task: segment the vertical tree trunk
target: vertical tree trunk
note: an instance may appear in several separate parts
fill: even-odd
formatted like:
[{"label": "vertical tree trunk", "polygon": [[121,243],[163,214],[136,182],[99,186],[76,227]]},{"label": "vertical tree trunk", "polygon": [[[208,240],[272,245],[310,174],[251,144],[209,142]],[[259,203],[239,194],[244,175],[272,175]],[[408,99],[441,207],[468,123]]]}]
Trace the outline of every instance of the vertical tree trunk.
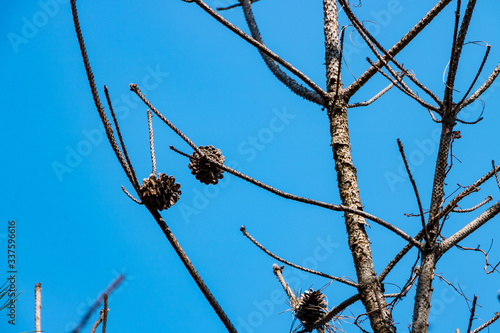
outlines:
[{"label": "vertical tree trunk", "polygon": [[428,319],[432,290],[432,285],[436,263],[438,258],[436,251],[438,243],[439,229],[440,225],[439,220],[435,218],[440,211],[444,194],[444,184],[450,145],[455,120],[455,116],[450,112],[444,112],[440,142],[436,164],[431,201],[428,226],[429,244],[425,244],[426,249],[422,254],[421,268],[415,298],[412,329],[412,333],[426,333],[428,329]]},{"label": "vertical tree trunk", "polygon": [[[356,169],[353,164],[351,153],[347,114],[347,104],[342,95],[342,86],[340,72],[340,51],[339,30],[336,0],[324,0],[325,61],[326,59],[327,85],[329,98],[328,103],[328,114],[330,123],[331,141],[340,196],[343,205],[362,210],[362,206],[357,181]],[[382,287],[377,278],[374,268],[369,240],[364,227],[366,223],[363,217],[345,212],[345,223],[348,235],[348,241],[355,265],[358,280],[361,299],[369,316],[372,328],[375,333],[391,333],[396,331],[390,314],[386,307],[386,303],[382,291]]]}]

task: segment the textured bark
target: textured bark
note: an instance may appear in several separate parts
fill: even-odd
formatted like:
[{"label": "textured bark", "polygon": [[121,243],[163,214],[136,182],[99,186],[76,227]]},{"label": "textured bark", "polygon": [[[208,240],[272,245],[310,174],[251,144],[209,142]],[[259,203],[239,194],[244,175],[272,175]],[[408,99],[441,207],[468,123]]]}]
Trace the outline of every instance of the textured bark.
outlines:
[{"label": "textured bark", "polygon": [[[328,114],[330,123],[331,141],[340,196],[343,205],[361,210],[362,208],[356,173],[352,158],[347,115],[347,102],[342,96],[343,91],[340,74],[340,51],[339,30],[336,0],[324,0],[324,11],[325,53],[326,75],[329,99]],[[345,212],[345,223],[348,235],[348,243],[354,260],[359,286],[358,290],[363,304],[370,319],[371,326],[375,333],[396,332],[390,313],[387,309],[381,285],[377,278],[374,268],[369,238],[365,230],[365,219],[361,216]]]},{"label": "textured bark", "polygon": [[455,121],[455,115],[450,112],[444,112],[445,116],[443,117],[440,144],[437,158],[433,186],[429,215],[428,230],[430,243],[425,245],[427,250],[422,253],[421,272],[418,281],[415,298],[412,329],[412,333],[426,333],[428,329],[428,316],[430,305],[434,272],[438,257],[436,252],[438,245],[437,240],[439,233],[439,220],[438,215],[442,206],[444,194],[444,185],[448,163],[449,151],[453,128]]}]

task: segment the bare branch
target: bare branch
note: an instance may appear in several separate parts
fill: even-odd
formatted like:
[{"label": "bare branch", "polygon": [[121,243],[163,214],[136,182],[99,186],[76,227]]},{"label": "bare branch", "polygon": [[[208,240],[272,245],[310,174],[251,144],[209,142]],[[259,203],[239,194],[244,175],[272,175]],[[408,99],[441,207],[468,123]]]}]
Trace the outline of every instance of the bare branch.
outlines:
[{"label": "bare branch", "polygon": [[481,64],[478,70],[474,79],[468,89],[464,95],[462,99],[457,105],[458,108],[461,108],[461,106],[469,94],[473,87],[476,83],[478,79],[481,74],[489,54],[491,49],[491,45],[487,45],[487,48]]},{"label": "bare branch", "polygon": [[452,212],[461,213],[466,213],[471,212],[481,207],[493,199],[492,196],[488,196],[487,198],[480,203],[471,208],[465,209],[453,209]]},{"label": "bare branch", "polygon": [[[392,57],[396,55],[405,47],[442,11],[452,0],[440,0],[415,26],[392,47],[386,53]],[[377,68],[381,68],[382,62],[378,61],[373,67],[373,65],[368,69],[354,82],[345,89],[345,96],[350,97],[355,93],[377,72]],[[387,61],[390,57],[384,56],[384,61]]]},{"label": "bare branch", "polygon": [[415,180],[414,180],[406,158],[404,150],[403,145],[400,139],[397,139],[397,141],[400,153],[403,159],[406,170],[413,187],[416,197],[420,214],[424,236],[425,241],[428,246],[430,245],[429,240],[429,236],[426,227],[425,219],[420,197],[419,194],[416,184]]},{"label": "bare branch", "polygon": [[489,320],[485,323],[474,330],[470,332],[472,333],[477,333],[481,331],[486,328],[492,324],[497,320],[500,318],[500,312],[496,312],[494,316]]},{"label": "bare branch", "polygon": [[106,85],[105,84],[104,89],[104,90],[106,98],[112,117],[117,133],[122,150],[127,163],[129,168],[132,175],[132,179],[135,181],[132,185],[136,191],[140,188],[140,184],[139,184],[133,167],[126,148],[120,129],[117,118],[112,105],[108,89]]},{"label": "bare branch", "polygon": [[[498,187],[500,190],[500,181],[499,177],[497,173],[497,168],[495,167],[495,163],[493,159],[492,162],[493,169],[495,176]],[[499,168],[500,170],[500,166],[499,164]]]},{"label": "bare branch", "polygon": [[81,30],[76,5],[76,0],[71,0],[71,5],[74,24],[75,29],[81,52],[84,65],[94,101],[95,105],[105,129],[106,134],[114,152],[124,171],[128,177],[130,182],[134,185],[138,183],[130,169],[114,137],[112,128],[105,113],[98,94],[94,78],[90,64]]},{"label": "bare branch", "polygon": [[[462,51],[464,42],[470,23],[471,18],[473,13],[476,2],[476,0],[469,0],[460,28],[457,36],[456,33],[456,26],[455,29],[455,33],[451,57],[450,58],[450,64],[446,86],[445,93],[444,102],[448,109],[450,109],[453,102],[453,90],[459,61]],[[459,5],[457,11],[460,9]],[[456,15],[460,15],[457,12]]]},{"label": "bare branch", "polygon": [[436,219],[440,219],[450,213],[451,210],[455,208],[460,201],[471,193],[479,191],[479,186],[491,178],[495,173],[500,171],[500,164],[486,174],[471,185],[469,186],[463,191],[454,198],[436,215]]},{"label": "bare branch", "polygon": [[[408,243],[408,244],[404,246],[402,250],[393,258],[380,274],[378,278],[380,282],[383,282],[389,273],[395,266],[409,251],[414,246],[413,243]],[[423,231],[421,231],[413,238],[417,241],[421,239],[423,235]]]},{"label": "bare branch", "polygon": [[[384,65],[395,79],[395,81],[380,69],[377,70],[398,88],[407,95],[415,100],[424,107],[439,113],[440,112],[438,108],[426,102],[419,97],[416,93],[412,91],[412,89],[407,86],[401,78],[406,75],[397,75],[391,67],[385,62],[383,62]],[[375,65],[368,57],[367,60],[371,65]]]},{"label": "bare branch", "polygon": [[96,322],[95,322],[91,331],[91,333],[95,333],[95,332],[98,327],[102,322],[104,317],[104,312],[106,311],[102,310],[100,312],[100,316]]},{"label": "bare branch", "polygon": [[[335,205],[301,197],[281,191],[259,181],[226,166],[211,158],[207,157],[209,161],[225,171],[253,184],[261,188],[284,198],[296,201],[321,207],[336,211],[342,211],[354,214],[356,214],[374,222],[392,231],[411,243],[418,248],[422,250],[422,244],[415,240],[398,228],[391,224],[381,219],[361,210],[341,205]],[[178,150],[171,146],[171,150],[178,151]],[[186,153],[182,155],[189,156]]]},{"label": "bare branch", "polygon": [[[216,7],[216,10],[221,11],[227,10],[241,6],[243,5],[240,3],[238,3],[236,4],[224,7]],[[252,3],[260,1],[261,0],[250,0],[251,5]]]},{"label": "bare branch", "polygon": [[245,226],[241,226],[240,230],[241,230],[244,235],[253,243],[263,251],[270,256],[275,259],[285,264],[300,270],[313,274],[317,275],[336,281],[355,287],[358,287],[358,284],[354,282],[341,278],[339,278],[334,276],[310,269],[300,266],[279,257],[268,250],[250,235],[246,230]]},{"label": "bare branch", "polygon": [[42,332],[41,325],[41,283],[37,283],[35,286],[35,332],[39,333]]},{"label": "bare branch", "polygon": [[150,146],[152,165],[152,174],[156,176],[156,172],[157,168],[156,165],[156,161],[154,145],[154,138],[152,122],[152,115],[150,111],[151,110],[147,110],[148,122],[149,134]]},{"label": "bare branch", "polygon": [[[298,83],[280,68],[274,60],[258,48],[260,54],[267,66],[277,79],[287,86],[292,92],[305,99],[320,105],[325,104],[322,96],[316,92],[310,90]],[[254,1],[244,0],[237,6],[242,6],[245,17],[253,38],[262,45],[265,45],[254,17],[251,5]]]},{"label": "bare branch", "polygon": [[143,203],[134,197],[122,186],[121,187],[122,191],[132,200],[138,204],[142,205]]},{"label": "bare branch", "polygon": [[444,253],[448,251],[452,247],[458,243],[480,227],[497,215],[500,211],[500,201],[496,203],[483,213],[460,230],[450,237],[443,241],[440,245],[440,253]]},{"label": "bare branch", "polygon": [[391,89],[395,85],[394,82],[391,82],[390,84],[374,96],[368,100],[367,101],[355,103],[347,105],[348,108],[353,108],[363,106],[367,106],[373,103]]},{"label": "bare branch", "polygon": [[137,85],[138,84],[130,84],[130,90],[136,93],[141,100],[163,121],[177,134],[197,152],[202,156],[204,156],[203,152],[200,151],[197,145],[196,145],[183,133],[176,127],[157,110],[146,98],[142,93]]},{"label": "bare branch", "polygon": [[146,205],[149,211],[154,218],[164,234],[172,246],[184,265],[195,282],[222,322],[230,333],[237,333],[237,331],[203,280],[172,232],[158,211],[149,207]]},{"label": "bare branch", "polygon": [[82,318],[79,324],[73,329],[72,333],[78,333],[85,325],[90,318],[93,313],[99,308],[102,303],[104,299],[104,295],[112,293],[123,281],[125,278],[124,274],[120,274],[106,289],[94,302],[83,317]]},{"label": "bare branch", "polygon": [[463,108],[467,106],[479,98],[493,83],[500,73],[500,62],[490,75],[480,88],[479,88],[468,98],[461,104],[462,109]]},{"label": "bare branch", "polygon": [[273,264],[273,273],[275,274],[283,288],[289,299],[293,309],[294,307],[295,309],[295,305],[298,305],[299,301],[299,300],[288,285],[284,279],[282,275],[282,271],[284,267],[285,266],[278,266],[277,264]]},{"label": "bare branch", "polygon": [[107,314],[109,310],[108,307],[108,295],[106,292],[104,295],[104,301],[103,312],[103,316],[102,325],[103,323],[102,333],[106,333],[107,318]]},{"label": "bare branch", "polygon": [[224,18],[216,12],[201,0],[194,0],[189,2],[194,2],[201,8],[214,18],[236,34],[268,56],[275,61],[284,67],[303,81],[324,99],[326,97],[326,93],[310,79],[290,64],[281,58],[265,46],[246,34],[238,28]]},{"label": "bare branch", "polygon": [[[468,251],[472,251],[481,252],[485,257],[485,264],[484,269],[486,274],[490,274],[496,271],[498,272],[497,268],[500,264],[500,262],[499,262],[494,266],[490,264],[489,263],[488,253],[481,249],[479,245],[475,248],[463,247],[459,245],[457,245],[455,246],[461,250]],[[491,270],[488,270],[488,267],[491,267]]]}]

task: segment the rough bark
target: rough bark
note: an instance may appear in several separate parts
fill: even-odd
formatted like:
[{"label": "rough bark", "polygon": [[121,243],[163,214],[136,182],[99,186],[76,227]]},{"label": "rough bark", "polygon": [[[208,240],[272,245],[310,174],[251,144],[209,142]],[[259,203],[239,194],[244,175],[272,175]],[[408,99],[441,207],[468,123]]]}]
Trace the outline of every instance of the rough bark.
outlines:
[{"label": "rough bark", "polygon": [[[325,49],[326,77],[330,103],[328,107],[328,114],[330,123],[331,143],[337,176],[340,196],[343,205],[361,210],[362,207],[357,179],[357,173],[352,160],[347,115],[347,102],[342,95],[342,86],[340,74],[339,57],[340,51],[339,28],[337,14],[337,5],[336,0],[324,0]],[[370,320],[371,326],[375,333],[396,332],[391,316],[386,307],[386,303],[383,297],[382,287],[375,273],[369,239],[365,229],[365,219],[358,215],[345,213],[345,223],[348,236],[348,241],[355,265],[359,286],[358,290]]]},{"label": "rough bark", "polygon": [[421,271],[418,281],[415,298],[412,329],[412,333],[426,333],[428,329],[428,315],[430,307],[430,300],[432,292],[432,285],[435,267],[438,259],[437,250],[439,231],[439,213],[442,205],[444,194],[444,184],[447,170],[449,151],[453,128],[455,123],[455,115],[451,112],[444,112],[445,116],[443,117],[440,144],[437,157],[429,215],[428,229],[429,237],[429,244],[425,244],[426,250],[422,252]]}]

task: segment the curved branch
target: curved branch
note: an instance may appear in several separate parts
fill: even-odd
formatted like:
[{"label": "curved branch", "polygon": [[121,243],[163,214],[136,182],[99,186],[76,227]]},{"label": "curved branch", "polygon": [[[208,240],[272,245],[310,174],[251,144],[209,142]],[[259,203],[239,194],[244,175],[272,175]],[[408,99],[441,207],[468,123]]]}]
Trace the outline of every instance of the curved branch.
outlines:
[{"label": "curved branch", "polygon": [[469,186],[463,191],[454,198],[437,214],[436,219],[439,219],[446,215],[455,208],[460,201],[471,193],[479,191],[479,186],[485,182],[498,172],[500,172],[500,164],[486,174],[471,185]]},{"label": "curved branch", "polygon": [[358,287],[358,284],[354,282],[317,271],[300,266],[279,257],[268,250],[250,235],[246,230],[245,226],[241,226],[240,230],[241,230],[244,235],[253,243],[263,251],[270,256],[275,259],[285,264],[300,270],[323,277],[349,285],[354,287]]},{"label": "curved branch", "polygon": [[242,31],[231,23],[225,19],[206,4],[201,0],[192,0],[191,2],[195,2],[197,5],[214,18],[246,41],[255,47],[288,70],[299,78],[323,98],[327,97],[326,96],[326,92],[318,86],[309,78],[283,59],[253,38],[249,36]]},{"label": "curved branch", "polygon": [[[258,49],[261,56],[267,66],[274,76],[293,92],[302,98],[320,105],[325,104],[323,99],[316,91],[312,91],[301,85],[283,71],[280,68],[274,60],[265,53],[259,49]],[[253,38],[262,45],[265,45],[254,17],[250,2],[250,0],[242,0],[240,5],[242,6],[245,17]]]},{"label": "curved branch", "polygon": [[460,230],[450,237],[446,239],[440,244],[439,251],[443,254],[468,236],[473,232],[490,220],[497,215],[500,211],[500,201],[496,203],[483,213],[475,219],[469,223]]},{"label": "curved branch", "polygon": [[[250,177],[224,165],[213,159],[207,156],[206,157],[212,163],[223,170],[255,185],[261,188],[284,198],[296,201],[321,207],[335,211],[341,211],[359,215],[380,225],[392,231],[411,243],[418,248],[422,250],[423,249],[422,244],[417,241],[403,231],[391,224],[375,216],[358,209],[340,205],[331,204],[298,196],[281,191]],[[176,152],[180,152],[172,146],[169,147]],[[184,156],[190,156],[183,153]],[[194,158],[196,157],[192,156],[190,157]]]},{"label": "curved branch", "polygon": [[397,141],[400,152],[404,162],[405,167],[415,193],[419,210],[422,224],[422,226],[424,233],[424,238],[428,246],[430,244],[429,241],[429,236],[426,228],[424,214],[419,194],[416,184],[415,180],[414,180],[406,158],[403,146],[401,141],[398,137]]}]

